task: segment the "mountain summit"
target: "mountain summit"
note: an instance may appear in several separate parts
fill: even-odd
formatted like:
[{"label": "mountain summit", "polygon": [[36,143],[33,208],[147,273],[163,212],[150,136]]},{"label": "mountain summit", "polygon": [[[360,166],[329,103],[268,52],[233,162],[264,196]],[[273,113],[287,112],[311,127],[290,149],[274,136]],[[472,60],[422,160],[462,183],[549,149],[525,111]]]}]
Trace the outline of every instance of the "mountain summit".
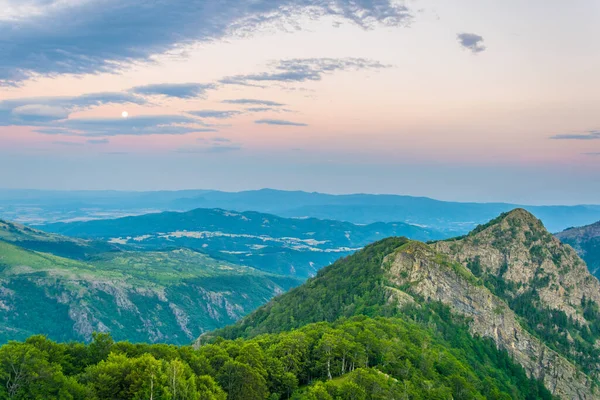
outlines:
[{"label": "mountain summit", "polygon": [[465,237],[452,240],[437,242],[431,245],[436,250],[469,267],[476,276],[480,276],[491,284],[498,280],[492,291],[504,298],[522,297],[524,293],[536,291],[535,301],[545,308],[563,312],[569,317],[585,325],[586,321],[580,309],[583,300],[588,299],[600,304],[600,284],[589,272],[585,264],[571,247],[564,245],[547,231],[541,222],[525,210],[517,209],[479,227]]},{"label": "mountain summit", "polygon": [[358,314],[373,316],[411,315],[411,310],[428,309],[438,304],[448,307],[454,318],[462,318],[472,335],[493,340],[497,347],[508,352],[512,358],[524,368],[529,376],[541,380],[553,394],[565,399],[597,399],[600,395],[594,388],[599,366],[600,320],[598,309],[600,302],[600,284],[587,270],[585,265],[572,248],[562,244],[547,231],[539,220],[525,210],[516,209],[478,227],[467,236],[428,244],[401,238],[384,239],[320,271],[316,278],[265,305],[232,327],[215,333],[228,337],[253,336],[263,333],[292,329],[311,322],[330,321]]}]

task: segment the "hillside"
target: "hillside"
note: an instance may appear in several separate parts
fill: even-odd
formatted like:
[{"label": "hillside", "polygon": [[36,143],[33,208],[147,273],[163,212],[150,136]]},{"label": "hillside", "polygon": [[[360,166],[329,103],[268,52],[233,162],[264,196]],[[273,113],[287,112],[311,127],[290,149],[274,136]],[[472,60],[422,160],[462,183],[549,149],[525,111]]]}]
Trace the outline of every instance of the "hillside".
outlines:
[{"label": "hillside", "polygon": [[403,223],[378,223],[367,225],[357,225],[346,222],[308,218],[283,218],[268,214],[253,212],[238,213],[219,209],[197,209],[185,213],[167,212],[109,220],[51,224],[43,226],[43,230],[86,239],[100,239],[113,243],[146,250],[154,250],[175,247],[185,247],[208,253],[213,257],[251,266],[267,272],[304,278],[314,275],[320,268],[333,262],[340,257],[350,254],[367,244],[385,237],[401,235],[421,240],[439,239],[445,236],[431,230]]},{"label": "hillside", "polygon": [[248,337],[300,327],[307,323],[335,320],[356,315],[385,316],[399,315],[412,316],[434,330],[444,329],[439,325],[431,323],[439,313],[439,304],[450,308],[454,315],[466,318],[470,332],[475,336],[490,339],[523,367],[529,376],[541,379],[552,393],[564,399],[598,399],[600,395],[595,388],[598,377],[600,332],[600,285],[572,249],[551,236],[538,220],[526,211],[518,209],[503,215],[462,238],[428,244],[394,238],[380,241],[322,270],[305,284],[273,300],[233,326],[216,332],[201,340],[220,335],[230,338]]},{"label": "hillside", "polygon": [[26,249],[50,253],[59,256],[82,260],[97,254],[115,251],[120,251],[119,247],[113,244],[95,240],[85,240],[49,233],[20,224],[8,221],[0,220],[0,241],[12,243]]},{"label": "hillside", "polygon": [[0,342],[25,338],[33,334],[43,334],[55,340],[90,340],[93,332],[110,332],[116,339],[147,342],[187,343],[203,332],[232,323],[276,295],[298,284],[298,280],[266,274],[250,268],[215,260],[203,254],[188,250],[174,250],[166,252],[121,252],[99,253],[82,261],[30,250],[0,240]]},{"label": "hillside", "polygon": [[571,228],[554,235],[564,243],[571,245],[586,263],[591,272],[597,277],[600,278],[600,221],[590,225],[581,227]]}]

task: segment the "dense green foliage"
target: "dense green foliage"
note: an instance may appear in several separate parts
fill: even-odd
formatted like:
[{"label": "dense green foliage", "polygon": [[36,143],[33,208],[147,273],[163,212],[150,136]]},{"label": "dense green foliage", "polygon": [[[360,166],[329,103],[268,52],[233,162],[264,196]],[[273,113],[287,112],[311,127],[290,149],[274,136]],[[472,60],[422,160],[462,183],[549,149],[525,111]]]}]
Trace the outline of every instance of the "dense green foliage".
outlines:
[{"label": "dense green foliage", "polygon": [[312,322],[327,321],[331,322],[341,317],[349,317],[355,315],[382,316],[391,315],[396,312],[396,306],[387,304],[384,288],[385,281],[384,271],[381,266],[385,257],[409,241],[405,238],[396,238],[392,237],[372,244],[351,256],[340,260],[321,270],[315,278],[310,279],[303,285],[294,289],[257,310],[239,323],[219,331],[218,334],[227,337],[251,336],[262,333],[289,330]]},{"label": "dense green foliage", "polygon": [[[109,335],[96,335],[90,345],[75,343],[58,344],[40,336],[31,337],[23,343],[11,342],[0,348],[0,399],[80,400],[170,399],[220,400],[287,399],[480,399],[552,399],[543,385],[528,379],[522,369],[511,362],[507,354],[499,351],[490,343],[470,337],[465,327],[456,330],[449,341],[433,335],[419,323],[393,318],[378,318],[356,317],[331,323],[311,324],[295,331],[259,336],[253,339],[219,340],[196,348],[167,345],[132,344],[127,342],[114,343]],[[433,324],[441,323],[441,318],[427,322]]]}]

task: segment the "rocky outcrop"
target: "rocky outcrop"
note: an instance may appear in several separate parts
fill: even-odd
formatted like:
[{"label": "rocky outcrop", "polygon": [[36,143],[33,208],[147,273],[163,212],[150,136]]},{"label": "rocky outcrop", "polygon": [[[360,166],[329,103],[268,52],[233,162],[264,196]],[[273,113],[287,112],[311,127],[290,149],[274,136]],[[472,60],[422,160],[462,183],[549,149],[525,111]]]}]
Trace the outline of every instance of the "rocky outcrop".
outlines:
[{"label": "rocky outcrop", "polygon": [[593,392],[590,378],[581,372],[576,366],[544,344],[521,326],[516,315],[503,300],[491,293],[469,270],[449,257],[437,252],[433,248],[422,243],[411,242],[386,258],[384,265],[387,271],[388,285],[391,299],[403,298],[406,302],[408,297],[397,295],[402,290],[425,300],[438,301],[451,307],[454,312],[467,317],[471,320],[470,327],[472,334],[490,338],[501,348],[506,350],[516,361],[523,366],[529,375],[541,380],[552,393],[564,399],[577,399],[582,400],[599,399],[600,395]]},{"label": "rocky outcrop", "polygon": [[432,247],[439,252],[464,265],[472,265],[476,263],[482,274],[490,274],[500,278],[505,282],[514,284],[508,294],[515,296],[533,286],[539,295],[541,307],[562,311],[567,315],[583,325],[588,324],[581,313],[581,303],[583,298],[600,303],[600,282],[590,274],[585,264],[571,247],[564,245],[547,231],[539,220],[523,209],[518,209],[506,214],[462,238],[434,243]]}]

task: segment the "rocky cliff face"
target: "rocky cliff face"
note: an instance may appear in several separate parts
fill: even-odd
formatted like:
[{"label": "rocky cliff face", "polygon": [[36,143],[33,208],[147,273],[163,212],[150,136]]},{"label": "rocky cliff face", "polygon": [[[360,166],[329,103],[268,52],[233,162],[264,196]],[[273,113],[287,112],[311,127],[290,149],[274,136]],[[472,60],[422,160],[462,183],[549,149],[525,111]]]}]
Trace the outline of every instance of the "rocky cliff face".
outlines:
[{"label": "rocky cliff face", "polygon": [[454,260],[476,269],[476,274],[483,275],[487,274],[501,279],[510,285],[505,296],[517,296],[534,287],[539,295],[539,307],[563,311],[566,315],[583,324],[587,324],[581,309],[583,296],[600,304],[600,282],[590,275],[585,264],[571,247],[565,246],[545,229],[540,221],[525,210],[518,209],[507,214],[461,239],[434,243],[432,247],[438,251],[449,256]]},{"label": "rocky cliff face", "polygon": [[[453,261],[447,256],[436,252],[433,248],[419,242],[411,242],[389,256],[384,263],[386,267],[390,290],[390,299],[399,300],[402,305],[407,301],[406,294],[414,296],[419,300],[438,301],[451,307],[453,311],[471,319],[470,330],[475,335],[491,338],[499,348],[505,349],[517,362],[523,366],[529,375],[541,380],[552,393],[565,399],[594,399],[599,397],[592,392],[591,379],[581,372],[578,367],[550,348],[519,324],[519,319],[503,300],[491,293],[480,280],[462,265]],[[405,295],[399,296],[403,291]]]}]

